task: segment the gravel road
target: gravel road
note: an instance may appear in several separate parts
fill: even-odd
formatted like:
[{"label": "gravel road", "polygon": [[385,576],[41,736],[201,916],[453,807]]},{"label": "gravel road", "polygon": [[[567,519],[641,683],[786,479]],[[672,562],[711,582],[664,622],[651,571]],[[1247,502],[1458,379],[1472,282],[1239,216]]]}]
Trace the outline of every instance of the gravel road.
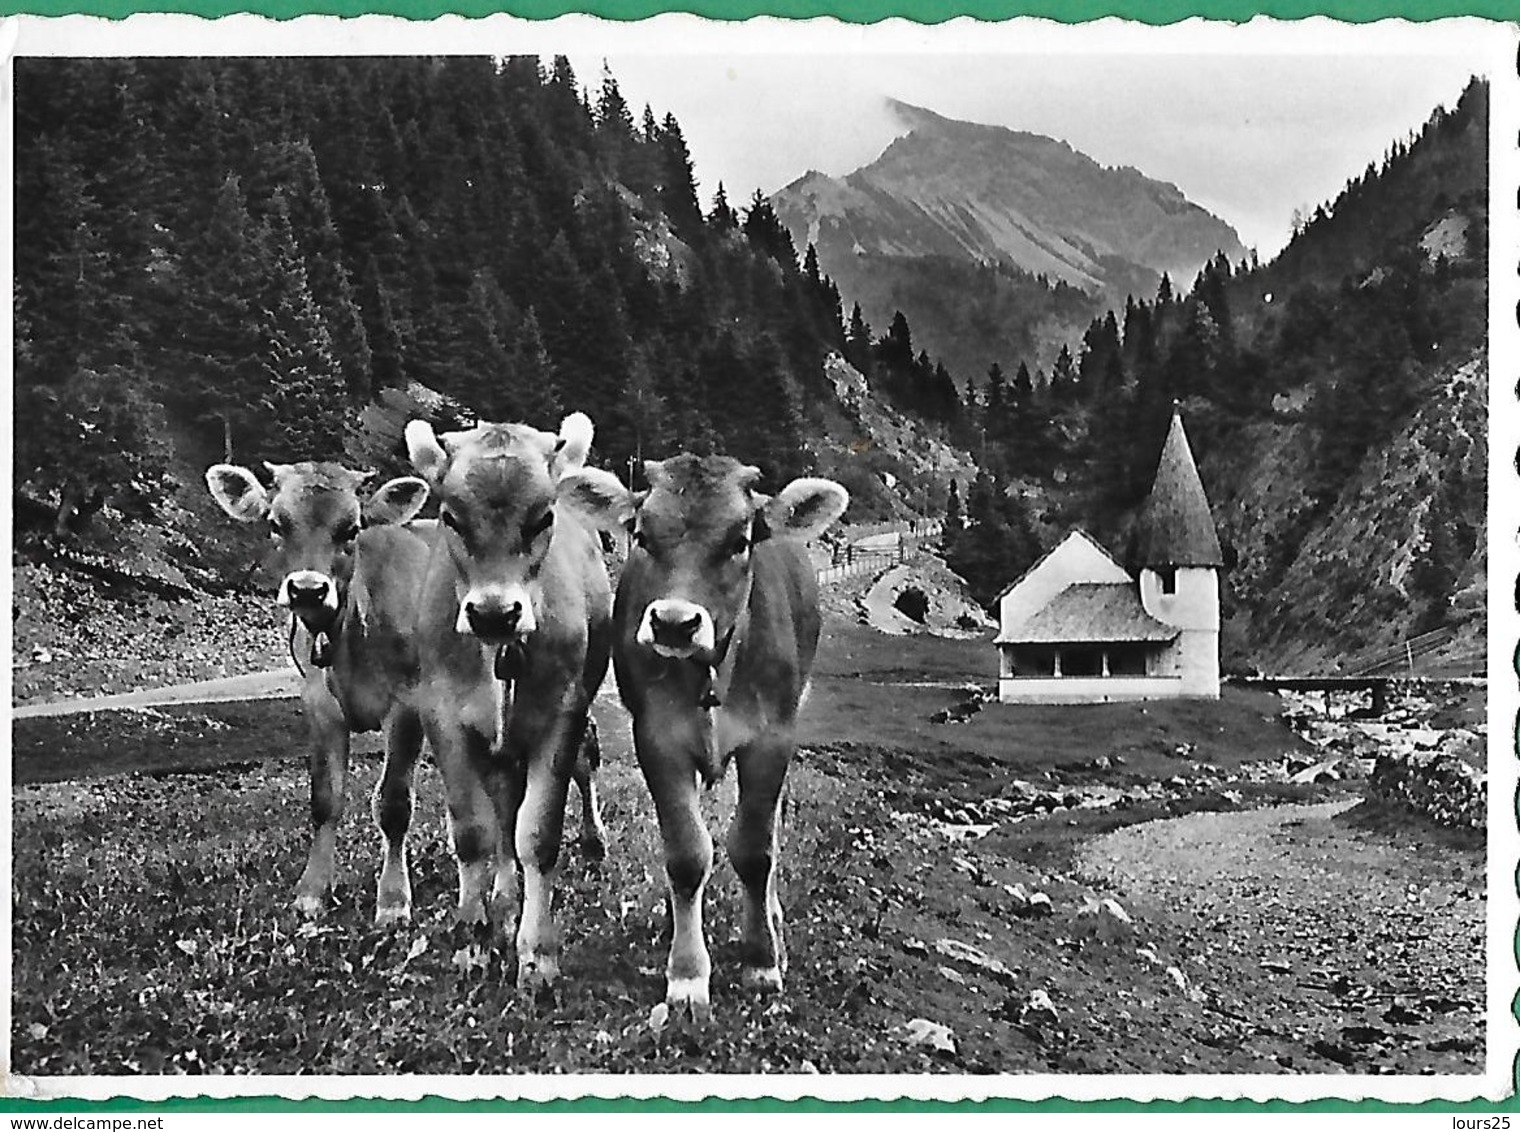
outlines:
[{"label": "gravel road", "polygon": [[1138,922],[1164,923],[1185,944],[1186,975],[1222,1014],[1251,1022],[1245,1050],[1294,1069],[1407,1072],[1450,1067],[1454,1057],[1476,1067],[1483,1053],[1486,887],[1484,854],[1372,828],[1358,821],[1355,798],[1313,805],[1296,805],[1241,812],[1206,812],[1128,827],[1090,841],[1077,853],[1080,871],[1126,897]]}]

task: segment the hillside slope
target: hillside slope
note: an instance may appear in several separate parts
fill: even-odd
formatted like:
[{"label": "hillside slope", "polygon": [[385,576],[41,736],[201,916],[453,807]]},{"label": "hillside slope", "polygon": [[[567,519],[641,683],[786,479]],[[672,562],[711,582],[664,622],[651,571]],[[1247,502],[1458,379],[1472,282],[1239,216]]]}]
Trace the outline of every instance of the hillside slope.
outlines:
[{"label": "hillside slope", "polygon": [[1487,463],[1488,361],[1481,350],[1458,365],[1429,374],[1419,405],[1387,444],[1367,453],[1324,517],[1315,518],[1299,471],[1311,454],[1312,432],[1303,420],[1257,427],[1234,458],[1220,454],[1205,463],[1222,537],[1239,556],[1227,582],[1232,619],[1226,629],[1227,658],[1237,666],[1294,672],[1349,672],[1427,631],[1448,627],[1451,638],[1433,655],[1421,660],[1422,670],[1481,671],[1485,645],[1487,585],[1484,483]]}]

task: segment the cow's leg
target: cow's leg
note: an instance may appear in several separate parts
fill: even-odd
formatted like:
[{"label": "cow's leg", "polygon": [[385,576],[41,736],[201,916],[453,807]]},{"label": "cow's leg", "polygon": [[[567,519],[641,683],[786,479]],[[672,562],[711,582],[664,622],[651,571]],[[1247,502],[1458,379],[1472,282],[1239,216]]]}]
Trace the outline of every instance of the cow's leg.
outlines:
[{"label": "cow's leg", "polygon": [[525,787],[525,761],[516,745],[509,741],[500,751],[492,751],[477,770],[492,801],[496,826],[496,855],[490,907],[492,920],[505,926],[515,915],[518,895],[518,865],[515,847],[515,829]]},{"label": "cow's leg", "polygon": [[[698,737],[693,734],[674,734],[646,716],[635,722],[635,740],[640,764],[655,805],[663,842],[672,925],[672,939],[667,965],[666,1003],[676,1012],[687,1012],[700,1023],[710,1016],[709,990],[711,963],[703,932],[703,896],[712,869],[713,843],[700,810],[697,775],[691,754]],[[683,738],[687,741],[671,743],[672,738]]]},{"label": "cow's leg", "polygon": [[557,712],[544,734],[531,743],[524,788],[515,828],[516,857],[522,872],[522,910],[516,939],[518,987],[528,989],[551,985],[559,974],[559,938],[553,918],[552,898],[563,834],[564,813],[571,772],[584,731],[583,709],[573,709],[567,714]]},{"label": "cow's leg", "polygon": [[313,835],[307,864],[296,886],[295,907],[303,915],[316,915],[324,908],[333,883],[337,832],[343,812],[349,745],[349,732],[340,706],[322,683],[308,683],[302,697],[307,718],[310,743],[310,800]]},{"label": "cow's leg", "polygon": [[776,869],[779,852],[778,827],[784,781],[793,750],[789,742],[768,738],[743,746],[734,756],[738,766],[739,788],[738,806],[727,837],[728,854],[743,887],[742,956],[741,980],[747,985],[772,992],[781,990],[786,963],[782,911],[776,884]]},{"label": "cow's leg", "polygon": [[582,804],[582,822],[579,842],[582,854],[589,860],[600,861],[606,857],[606,832],[601,816],[596,777],[601,761],[598,731],[594,720],[588,718],[588,725],[574,765],[574,778]]},{"label": "cow's leg", "polygon": [[444,780],[448,826],[458,868],[458,918],[464,923],[487,924],[487,902],[492,880],[492,857],[497,845],[497,825],[495,809],[485,783],[480,779],[479,768],[489,756],[495,737],[467,718],[430,716],[424,726]]},{"label": "cow's leg", "polygon": [[377,886],[376,924],[383,925],[408,921],[411,913],[411,890],[407,855],[405,843],[413,810],[413,773],[423,739],[421,719],[413,709],[402,708],[395,711],[387,722],[385,764],[373,798],[373,815],[382,834],[383,863]]}]

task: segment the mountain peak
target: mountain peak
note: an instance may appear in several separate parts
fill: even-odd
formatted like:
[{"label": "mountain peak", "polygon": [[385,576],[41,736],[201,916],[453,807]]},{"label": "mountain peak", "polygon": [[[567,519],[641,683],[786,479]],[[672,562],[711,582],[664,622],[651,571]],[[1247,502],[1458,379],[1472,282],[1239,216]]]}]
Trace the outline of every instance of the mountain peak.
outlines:
[{"label": "mountain peak", "polygon": [[933,128],[952,123],[954,121],[925,108],[888,96],[885,101],[888,110],[897,118],[899,122],[910,129],[922,128]]},{"label": "mountain peak", "polygon": [[1221,250],[1233,259],[1245,254],[1237,235],[1228,225],[1186,199],[1179,189],[1130,168],[1108,169],[1061,140],[1006,127],[960,121],[900,99],[886,98],[885,107],[908,132],[895,139],[875,161],[842,178],[803,177],[775,195],[772,205],[797,238],[806,233],[827,268],[829,243],[852,256],[875,253],[911,257],[948,255],[982,263],[1006,263],[1093,291],[1131,288],[1140,276],[1188,278]]}]

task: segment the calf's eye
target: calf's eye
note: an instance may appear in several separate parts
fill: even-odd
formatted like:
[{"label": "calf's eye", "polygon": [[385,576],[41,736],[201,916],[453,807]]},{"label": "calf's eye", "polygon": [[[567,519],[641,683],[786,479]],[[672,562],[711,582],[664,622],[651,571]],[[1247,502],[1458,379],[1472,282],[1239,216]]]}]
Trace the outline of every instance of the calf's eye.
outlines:
[{"label": "calf's eye", "polygon": [[446,527],[458,533],[462,533],[462,528],[460,523],[456,516],[451,511],[445,510],[441,510],[439,516],[440,522]]},{"label": "calf's eye", "polygon": [[337,533],[337,539],[340,544],[346,545],[352,543],[358,536],[360,532],[360,526],[356,523],[351,523],[339,529]]}]

